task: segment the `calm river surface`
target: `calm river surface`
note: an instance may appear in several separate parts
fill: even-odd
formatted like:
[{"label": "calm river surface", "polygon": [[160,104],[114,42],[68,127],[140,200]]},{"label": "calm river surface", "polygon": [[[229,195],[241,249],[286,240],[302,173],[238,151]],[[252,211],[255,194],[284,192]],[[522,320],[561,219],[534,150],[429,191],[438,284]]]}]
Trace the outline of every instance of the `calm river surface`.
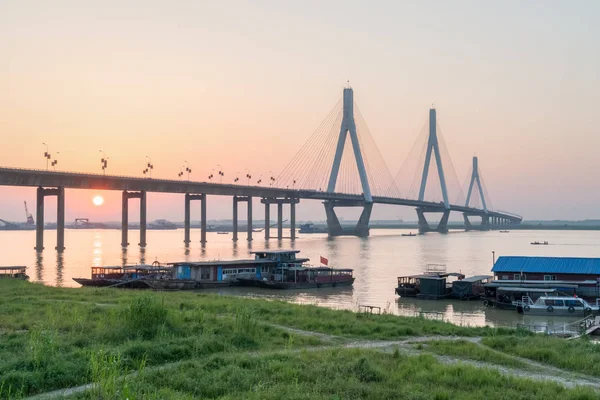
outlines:
[{"label": "calm river surface", "polygon": [[[187,250],[183,244],[183,230],[147,231],[148,246],[145,250],[138,248],[138,232],[130,229],[129,240],[132,245],[126,251],[120,248],[120,230],[77,230],[67,229],[65,233],[66,252],[59,256],[54,249],[56,238],[55,231],[45,230],[45,251],[39,254],[34,251],[35,231],[0,231],[2,265],[26,265],[31,280],[57,286],[78,287],[72,277],[90,277],[90,266],[134,264],[139,263],[210,260],[217,259],[251,258],[250,251],[268,248],[296,249],[317,264],[321,255],[328,258],[331,266],[353,268],[356,280],[353,288],[314,289],[302,291],[275,291],[246,288],[231,288],[208,290],[225,294],[282,299],[293,302],[317,304],[333,308],[357,309],[358,304],[376,305],[393,313],[411,316],[423,311],[429,317],[447,320],[457,324],[472,325],[513,326],[517,323],[561,325],[569,321],[563,318],[526,317],[510,311],[483,308],[480,301],[432,301],[398,298],[394,292],[397,276],[420,273],[427,263],[445,264],[448,271],[461,272],[466,275],[489,274],[492,266],[492,250],[497,255],[513,255],[600,257],[600,232],[588,231],[552,231],[470,232],[458,231],[445,234],[430,233],[422,236],[402,237],[405,230],[387,230],[373,229],[369,238],[342,237],[329,240],[324,234],[303,234],[293,243],[288,240],[278,242],[275,238],[267,242],[261,238],[262,233],[255,233],[255,240],[248,244],[243,233],[237,244],[232,243],[231,235],[206,234],[208,242],[204,248],[199,244],[199,231],[192,231],[193,242]],[[530,241],[549,241],[549,246],[531,246]]]}]

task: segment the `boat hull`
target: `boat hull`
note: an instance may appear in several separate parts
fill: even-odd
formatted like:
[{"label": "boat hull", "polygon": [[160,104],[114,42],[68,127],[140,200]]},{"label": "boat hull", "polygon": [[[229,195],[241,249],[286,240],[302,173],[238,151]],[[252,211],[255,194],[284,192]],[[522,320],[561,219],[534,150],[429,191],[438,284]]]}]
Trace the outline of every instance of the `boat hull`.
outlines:
[{"label": "boat hull", "polygon": [[122,281],[119,279],[105,279],[99,278],[95,279],[85,278],[71,278],[76,282],[83,286],[92,287],[106,287],[114,285],[119,283]]}]

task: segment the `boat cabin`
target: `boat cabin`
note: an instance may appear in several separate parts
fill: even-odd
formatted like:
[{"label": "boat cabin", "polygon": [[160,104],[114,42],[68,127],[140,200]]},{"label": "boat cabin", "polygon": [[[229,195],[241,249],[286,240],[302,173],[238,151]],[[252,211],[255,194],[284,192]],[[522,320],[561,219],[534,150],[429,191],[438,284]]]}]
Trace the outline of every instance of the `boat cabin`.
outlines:
[{"label": "boat cabin", "polygon": [[4,267],[0,267],[0,278],[8,278],[25,279],[29,279],[29,277],[26,273],[26,267],[24,266],[6,266]]},{"label": "boat cabin", "polygon": [[310,283],[312,282],[321,284],[342,282],[352,279],[353,269],[337,269],[326,267],[318,267],[310,268],[294,265],[283,265],[276,268],[273,273],[264,278],[269,281],[281,282]]},{"label": "boat cabin", "polygon": [[93,279],[121,279],[124,275],[125,271],[124,271],[123,267],[117,266],[105,266],[103,267],[92,267],[92,271],[91,274]]},{"label": "boat cabin", "polygon": [[560,289],[565,288],[569,285],[576,285],[575,292],[579,297],[592,298],[600,297],[600,258],[552,257],[528,257],[502,256],[497,259],[492,269],[496,280],[502,283],[518,283],[524,286],[539,284],[546,284]]},{"label": "boat cabin", "polygon": [[155,278],[153,279],[170,279],[174,278],[173,273],[173,267],[156,265],[136,265],[134,266],[128,266],[123,268],[124,272],[124,276],[130,279]]},{"label": "boat cabin", "polygon": [[488,275],[480,275],[466,278],[452,282],[452,296],[456,298],[463,299],[470,299],[479,298],[483,295],[485,290],[484,285],[488,283],[491,280],[492,276]]},{"label": "boat cabin", "polygon": [[260,280],[274,273],[278,267],[300,267],[310,259],[306,258],[296,258],[298,250],[263,250],[252,252],[254,259],[227,260],[220,260],[193,262],[178,262],[168,263],[174,267],[175,277],[179,279],[190,279],[200,282],[234,282],[239,279],[256,280]]},{"label": "boat cabin", "polygon": [[452,283],[449,278],[463,279],[465,275],[458,273],[427,273],[427,274],[398,277],[398,285],[395,290],[396,294],[402,297],[417,297],[425,299],[437,299],[447,297],[452,293]]}]

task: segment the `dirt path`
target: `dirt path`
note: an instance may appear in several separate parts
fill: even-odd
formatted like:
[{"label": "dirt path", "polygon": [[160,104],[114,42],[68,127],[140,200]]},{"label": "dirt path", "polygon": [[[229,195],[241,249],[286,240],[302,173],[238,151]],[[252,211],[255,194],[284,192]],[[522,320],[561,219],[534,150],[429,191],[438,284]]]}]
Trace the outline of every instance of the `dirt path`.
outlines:
[{"label": "dirt path", "polygon": [[[483,345],[480,337],[444,336],[433,336],[411,337],[401,340],[362,340],[304,330],[273,324],[268,325],[299,335],[317,337],[323,341],[325,345],[288,349],[281,349],[268,352],[261,352],[244,353],[253,356],[259,356],[267,354],[286,354],[304,351],[319,351],[336,348],[377,350],[390,352],[396,349],[407,355],[415,355],[428,354],[445,364],[463,364],[481,368],[493,369],[504,375],[541,381],[551,381],[569,388],[584,386],[600,390],[600,379],[564,370],[527,359],[499,352]],[[530,369],[511,368],[493,363],[449,356],[436,354],[427,350],[426,346],[418,349],[414,344],[436,341],[453,341],[464,340],[514,359],[526,364]],[[82,386],[62,389],[33,396],[27,399],[44,400],[61,398],[84,392],[93,388],[94,384],[90,383]],[[145,369],[149,372],[160,371],[176,367],[187,360],[184,360]],[[136,371],[123,377],[123,379],[129,379],[134,377],[139,373]]]}]

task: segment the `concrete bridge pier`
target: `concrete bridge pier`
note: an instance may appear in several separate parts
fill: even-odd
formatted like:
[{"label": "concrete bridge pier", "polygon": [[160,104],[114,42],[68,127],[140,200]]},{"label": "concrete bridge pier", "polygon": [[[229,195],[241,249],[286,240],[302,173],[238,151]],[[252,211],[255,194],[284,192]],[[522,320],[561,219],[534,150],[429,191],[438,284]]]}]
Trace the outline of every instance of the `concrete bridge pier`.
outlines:
[{"label": "concrete bridge pier", "polygon": [[201,228],[201,241],[200,239],[201,244],[205,244],[206,242],[207,224],[207,196],[205,193],[200,195],[201,207],[201,218],[200,222]]},{"label": "concrete bridge pier", "polygon": [[496,220],[496,217],[491,217],[486,214],[481,215],[477,214],[471,214],[471,216],[481,216],[481,223],[478,225],[474,225],[470,222],[469,218],[469,214],[463,213],[464,222],[465,226],[465,230],[470,231],[470,230],[487,231],[491,229],[496,225],[492,222]]},{"label": "concrete bridge pier", "polygon": [[299,203],[299,199],[294,197],[287,197],[283,198],[262,198],[261,203],[265,204],[265,239],[270,239],[270,204],[277,204],[277,240],[283,240],[283,208],[285,204],[290,204],[290,228],[291,230],[290,239],[295,240],[295,226],[296,222],[295,205]]},{"label": "concrete bridge pier", "polygon": [[191,241],[190,237],[191,221],[191,201],[195,200],[199,200],[201,203],[201,219],[200,223],[201,227],[201,243],[206,243],[206,194],[192,194],[186,193],[185,196],[184,226],[184,242],[187,247]]},{"label": "concrete bridge pier", "polygon": [[35,250],[40,251],[44,250],[43,236],[44,232],[44,201],[46,196],[57,196],[57,244],[55,248],[57,251],[61,252],[65,250],[64,241],[65,217],[65,194],[64,187],[46,189],[38,186],[36,200],[36,243]]},{"label": "concrete bridge pier", "polygon": [[233,236],[232,240],[237,242],[238,238],[238,202],[247,202],[247,240],[252,242],[252,196],[240,197],[242,196],[234,196],[233,199]]},{"label": "concrete bridge pier", "polygon": [[247,241],[251,241],[253,240],[252,236],[253,232],[252,211],[252,197],[248,195],[247,200]]},{"label": "concrete bridge pier", "polygon": [[190,195],[189,193],[185,193],[184,208],[184,240],[185,246],[189,246],[190,240],[191,215],[190,204]]},{"label": "concrete bridge pier", "polygon": [[[324,202],[324,205],[326,213],[328,234],[330,237],[346,235],[351,235],[361,237],[369,237],[369,224],[373,203],[361,201],[351,201],[329,200]],[[335,207],[363,207],[363,210],[355,228],[343,229],[335,212]]]},{"label": "concrete bridge pier", "polygon": [[137,244],[141,247],[145,247],[147,243],[146,242],[146,231],[147,227],[146,225],[147,221],[146,202],[146,192],[144,191],[139,192],[140,204],[140,242]]},{"label": "concrete bridge pier", "polygon": [[122,193],[122,239],[121,244],[124,248],[129,245],[128,238],[128,207],[129,199],[134,198],[140,198],[140,238],[139,247],[145,247],[147,243],[146,240],[146,214],[146,191],[134,192],[129,192],[125,189]]},{"label": "concrete bridge pier", "polygon": [[[440,233],[448,233],[448,221],[450,213],[450,210],[446,209],[442,210],[436,209],[430,210],[418,207],[416,210],[418,218],[418,223],[419,233],[425,233],[433,231],[436,231]],[[442,212],[442,216],[438,224],[438,226],[434,229],[431,228],[425,216],[425,212]]]},{"label": "concrete bridge pier", "polygon": [[277,202],[277,236],[278,240],[282,240],[283,236],[283,203],[279,202],[278,204]]},{"label": "concrete bridge pier", "polygon": [[264,202],[265,207],[265,211],[264,224],[265,222],[264,231],[264,236],[265,240],[269,240],[270,238],[270,203],[266,202]]},{"label": "concrete bridge pier", "polygon": [[232,240],[237,242],[238,238],[238,198],[237,196],[233,196],[233,201],[232,222]]}]

